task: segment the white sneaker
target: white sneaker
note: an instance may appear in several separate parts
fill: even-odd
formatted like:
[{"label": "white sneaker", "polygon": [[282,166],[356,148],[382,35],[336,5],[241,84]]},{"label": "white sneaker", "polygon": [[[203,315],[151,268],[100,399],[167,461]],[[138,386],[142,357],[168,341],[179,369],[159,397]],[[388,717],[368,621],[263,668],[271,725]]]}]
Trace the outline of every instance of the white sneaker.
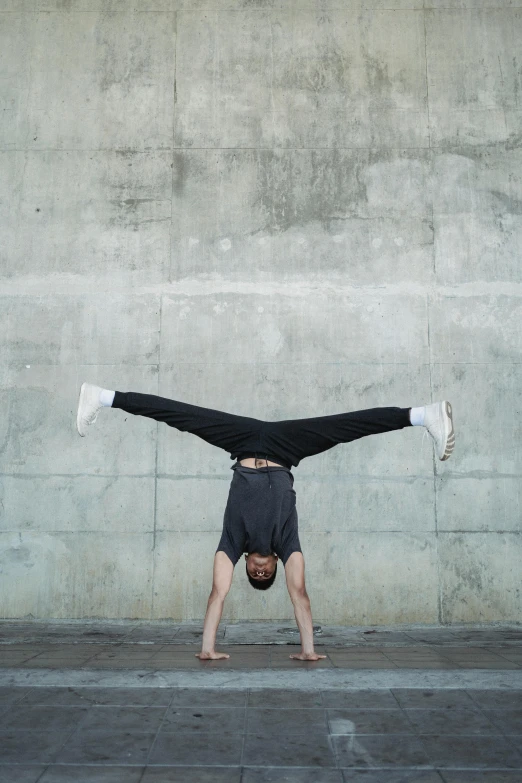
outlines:
[{"label": "white sneaker", "polygon": [[78,432],[83,438],[86,434],[88,426],[94,424],[97,418],[98,412],[102,406],[100,399],[100,393],[103,388],[87,383],[83,383],[80,390],[77,418],[76,422]]},{"label": "white sneaker", "polygon": [[425,406],[425,412],[424,425],[432,437],[435,443],[438,458],[442,461],[447,460],[450,456],[454,449],[455,443],[455,438],[453,425],[451,404],[447,401],[442,401]]}]

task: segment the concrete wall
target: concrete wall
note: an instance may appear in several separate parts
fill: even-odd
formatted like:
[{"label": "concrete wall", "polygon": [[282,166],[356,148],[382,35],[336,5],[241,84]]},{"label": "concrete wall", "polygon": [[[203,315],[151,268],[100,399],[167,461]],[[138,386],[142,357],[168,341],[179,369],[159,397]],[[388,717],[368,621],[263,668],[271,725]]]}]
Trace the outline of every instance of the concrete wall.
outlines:
[{"label": "concrete wall", "polygon": [[[75,432],[78,387],[84,379],[109,388],[156,393],[261,418],[302,417],[384,405],[412,406],[446,397],[454,404],[457,450],[448,464],[438,461],[419,427],[366,439],[307,460],[295,471],[301,535],[315,620],[333,623],[520,621],[522,367],[521,363],[522,137],[522,6],[514,0],[380,0],[3,0],[0,16],[0,222],[1,302],[0,307],[1,617],[203,618],[231,471],[229,456],[184,433],[115,411],[102,411],[98,424],[84,441]],[[251,590],[239,568],[226,607],[226,618],[288,618],[293,615],[282,578],[266,596]]]}]

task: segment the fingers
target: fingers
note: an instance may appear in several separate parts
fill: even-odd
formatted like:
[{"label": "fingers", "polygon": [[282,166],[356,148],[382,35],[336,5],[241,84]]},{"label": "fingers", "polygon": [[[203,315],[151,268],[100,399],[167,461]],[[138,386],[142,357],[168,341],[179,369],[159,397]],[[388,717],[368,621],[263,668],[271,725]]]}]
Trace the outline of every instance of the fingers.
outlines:
[{"label": "fingers", "polygon": [[328,656],[324,655],[318,655],[316,654],[307,656],[302,654],[294,654],[289,656],[290,659],[305,661],[316,661],[322,659],[324,659]]},{"label": "fingers", "polygon": [[196,657],[203,661],[208,660],[214,660],[229,659],[231,655],[223,653],[216,653],[211,655],[209,654],[196,653],[195,656]]}]

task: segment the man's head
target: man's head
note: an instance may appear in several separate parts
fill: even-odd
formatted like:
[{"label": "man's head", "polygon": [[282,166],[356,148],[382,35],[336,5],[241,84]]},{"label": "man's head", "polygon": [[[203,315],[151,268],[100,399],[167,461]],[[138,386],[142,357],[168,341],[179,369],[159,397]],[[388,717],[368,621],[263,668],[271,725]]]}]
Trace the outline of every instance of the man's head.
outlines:
[{"label": "man's head", "polygon": [[277,571],[277,556],[273,555],[264,556],[256,553],[245,554],[247,576],[252,587],[259,590],[265,590],[271,587],[275,579]]}]

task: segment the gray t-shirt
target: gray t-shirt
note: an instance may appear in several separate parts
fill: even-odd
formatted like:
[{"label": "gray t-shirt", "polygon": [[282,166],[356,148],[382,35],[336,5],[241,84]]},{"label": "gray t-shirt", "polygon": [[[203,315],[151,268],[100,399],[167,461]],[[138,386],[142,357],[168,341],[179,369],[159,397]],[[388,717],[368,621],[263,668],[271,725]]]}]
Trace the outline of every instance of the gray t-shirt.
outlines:
[{"label": "gray t-shirt", "polygon": [[255,552],[264,555],[275,553],[285,565],[292,552],[301,552],[298,531],[298,523],[295,492],[293,488],[293,476],[288,468],[276,467],[253,469],[236,464],[232,467],[234,474],[231,484],[224,519],[222,535],[216,551],[224,551],[235,566],[242,554]]}]

